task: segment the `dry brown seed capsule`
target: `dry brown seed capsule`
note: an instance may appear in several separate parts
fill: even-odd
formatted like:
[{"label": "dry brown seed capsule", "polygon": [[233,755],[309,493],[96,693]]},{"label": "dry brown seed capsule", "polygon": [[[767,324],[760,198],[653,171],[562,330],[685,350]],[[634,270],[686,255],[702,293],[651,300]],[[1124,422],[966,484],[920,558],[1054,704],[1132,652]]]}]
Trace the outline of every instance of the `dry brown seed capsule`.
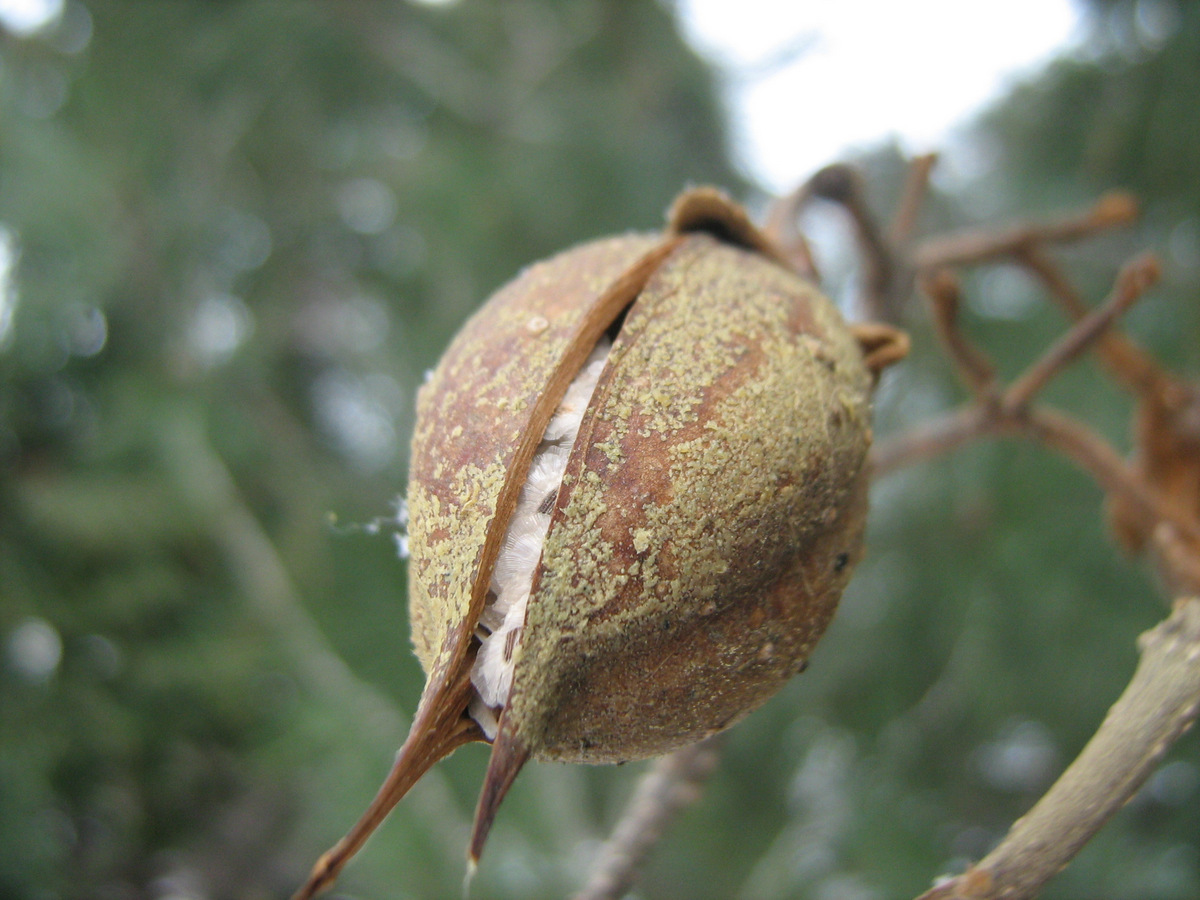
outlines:
[{"label": "dry brown seed capsule", "polygon": [[[464,326],[419,396],[409,487],[410,607],[414,645],[428,678],[411,730],[382,789],[361,821],[318,865],[298,897],[309,897],[328,884],[397,801],[434,762],[470,740],[492,741],[493,751],[479,803],[469,856],[477,859],[499,802],[528,758],[611,763],[661,754],[725,728],[765,701],[799,670],[828,622],[862,545],[872,376],[857,338],[823,294],[788,269],[739,208],[709,188],[679,198],[664,235],[628,235],[585,244],[528,269],[500,291]],[[903,338],[878,327],[860,334],[871,358],[893,361]]]}]

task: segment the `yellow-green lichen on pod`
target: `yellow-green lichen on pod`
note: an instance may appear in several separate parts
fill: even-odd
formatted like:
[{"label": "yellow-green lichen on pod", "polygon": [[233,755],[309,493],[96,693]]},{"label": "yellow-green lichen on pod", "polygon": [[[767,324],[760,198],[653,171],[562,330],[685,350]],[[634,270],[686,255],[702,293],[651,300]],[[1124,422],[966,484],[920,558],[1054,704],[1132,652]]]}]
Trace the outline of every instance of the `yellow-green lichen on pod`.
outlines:
[{"label": "yellow-green lichen on pod", "polygon": [[532,756],[603,763],[657,754],[714,733],[761,703],[800,668],[828,621],[860,550],[864,515],[871,379],[859,347],[830,303],[817,289],[759,253],[694,233],[659,265],[627,314],[585,419],[559,495],[531,598],[507,716]]}]

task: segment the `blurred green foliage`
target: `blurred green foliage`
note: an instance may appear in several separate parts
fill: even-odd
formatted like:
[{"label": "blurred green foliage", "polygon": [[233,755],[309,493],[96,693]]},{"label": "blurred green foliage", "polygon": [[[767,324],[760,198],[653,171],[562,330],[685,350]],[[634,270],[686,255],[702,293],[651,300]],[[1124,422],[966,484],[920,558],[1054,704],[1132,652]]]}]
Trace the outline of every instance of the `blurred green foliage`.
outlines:
[{"label": "blurred green foliage", "polygon": [[[501,4],[120,2],[68,0],[55,27],[28,37],[0,34],[0,248],[14,259],[0,291],[0,767],[0,896],[18,898],[282,898],[365,807],[403,736],[422,678],[408,647],[403,565],[394,551],[393,501],[402,489],[414,389],[461,320],[518,267],[586,237],[658,224],[670,197],[689,180],[747,192],[728,160],[713,74],[680,42],[670,8],[654,2],[514,0]],[[809,672],[730,735],[721,771],[654,856],[639,895],[657,898],[891,897],[923,890],[932,876],[982,854],[1084,742],[1132,671],[1135,636],[1165,611],[1149,576],[1106,542],[1095,485],[1033,445],[983,445],[889,478],[877,487],[869,554]],[[1091,40],[992,110],[955,152],[977,163],[973,178],[947,179],[923,223],[929,229],[1086,203],[1107,187],[1132,187],[1146,202],[1144,226],[1065,254],[1086,295],[1100,299],[1123,256],[1149,245],[1167,257],[1167,282],[1128,318],[1131,332],[1180,371],[1200,364],[1200,147],[1189,112],[1200,89],[1200,6],[1144,1],[1090,4]],[[640,770],[530,766],[504,805],[472,896],[558,898],[576,887]],[[1200,892],[1194,737],[1052,887],[1050,896],[1191,897]],[[342,880],[343,897],[457,897],[468,822],[487,752],[471,746],[439,766],[404,803]],[[1062,329],[1062,320],[1019,275],[999,269],[970,280],[966,326],[1011,375]],[[878,428],[887,434],[963,399],[914,304],[914,357],[882,385]],[[1086,362],[1056,381],[1048,395],[1127,448],[1128,403]],[[882,211],[899,186],[900,161],[886,150],[862,161]]]}]

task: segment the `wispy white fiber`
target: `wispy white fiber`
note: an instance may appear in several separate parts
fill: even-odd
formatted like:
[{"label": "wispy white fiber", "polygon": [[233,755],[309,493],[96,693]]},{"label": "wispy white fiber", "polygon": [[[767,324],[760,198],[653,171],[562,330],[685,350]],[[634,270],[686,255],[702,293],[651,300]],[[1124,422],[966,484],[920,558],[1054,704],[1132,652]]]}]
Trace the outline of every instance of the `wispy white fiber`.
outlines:
[{"label": "wispy white fiber", "polygon": [[574,379],[546,429],[532,461],[527,479],[523,486],[492,575],[489,592],[495,596],[482,613],[477,633],[482,642],[470,677],[475,690],[469,711],[490,739],[495,737],[499,712],[508,700],[534,573],[539,563],[553,506],[584,413],[605,363],[612,342],[605,337],[598,342],[579,374]]}]

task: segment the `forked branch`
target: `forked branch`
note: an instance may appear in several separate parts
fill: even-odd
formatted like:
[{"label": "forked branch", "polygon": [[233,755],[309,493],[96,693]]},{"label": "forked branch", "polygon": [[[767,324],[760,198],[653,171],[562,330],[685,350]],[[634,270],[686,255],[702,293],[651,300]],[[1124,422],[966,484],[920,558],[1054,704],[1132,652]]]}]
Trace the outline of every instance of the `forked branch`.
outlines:
[{"label": "forked branch", "polygon": [[1072,214],[1048,221],[1023,222],[1004,228],[970,229],[928,240],[915,252],[914,265],[920,270],[951,266],[973,265],[1015,255],[1033,248],[1072,242],[1134,221],[1138,214],[1138,203],[1132,196],[1123,192],[1111,192],[1102,196],[1092,207],[1080,214]]}]

